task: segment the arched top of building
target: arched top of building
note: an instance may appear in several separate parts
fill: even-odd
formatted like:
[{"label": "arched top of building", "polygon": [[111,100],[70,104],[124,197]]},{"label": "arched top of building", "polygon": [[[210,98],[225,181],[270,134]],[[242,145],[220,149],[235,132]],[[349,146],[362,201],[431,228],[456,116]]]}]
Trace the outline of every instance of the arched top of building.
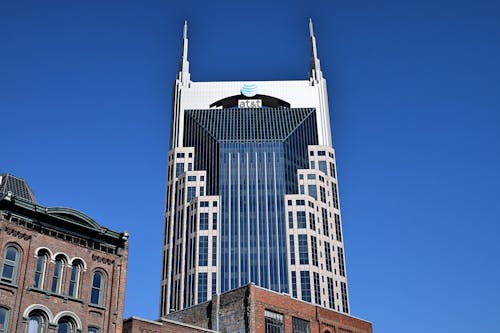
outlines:
[{"label": "arched top of building", "polygon": [[52,207],[47,209],[47,214],[71,220],[71,221],[81,225],[82,226],[98,230],[104,229],[95,221],[91,218],[85,214],[77,210],[69,208],[61,207]]},{"label": "arched top of building", "polygon": [[238,107],[239,103],[239,100],[262,100],[262,107],[274,107],[272,108],[281,107],[285,107],[290,108],[290,103],[275,97],[266,95],[257,94],[257,95],[251,97],[247,97],[243,95],[236,95],[224,98],[215,102],[210,105],[210,108],[231,108]]}]

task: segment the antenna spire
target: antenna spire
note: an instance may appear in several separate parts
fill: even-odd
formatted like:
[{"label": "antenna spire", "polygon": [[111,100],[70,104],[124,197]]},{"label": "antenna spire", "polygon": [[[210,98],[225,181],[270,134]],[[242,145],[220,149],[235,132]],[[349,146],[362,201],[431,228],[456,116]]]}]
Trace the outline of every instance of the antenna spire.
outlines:
[{"label": "antenna spire", "polygon": [[320,66],[320,61],[317,55],[316,38],[315,38],[313,25],[312,18],[309,19],[310,45],[311,49],[310,70],[310,78],[315,80],[319,80],[322,76],[322,74]]},{"label": "antenna spire", "polygon": [[178,79],[182,82],[188,82],[189,80],[190,73],[189,72],[188,49],[188,42],[187,33],[188,29],[187,20],[184,21],[183,31],[183,35],[182,54],[181,59],[179,63],[179,70]]}]

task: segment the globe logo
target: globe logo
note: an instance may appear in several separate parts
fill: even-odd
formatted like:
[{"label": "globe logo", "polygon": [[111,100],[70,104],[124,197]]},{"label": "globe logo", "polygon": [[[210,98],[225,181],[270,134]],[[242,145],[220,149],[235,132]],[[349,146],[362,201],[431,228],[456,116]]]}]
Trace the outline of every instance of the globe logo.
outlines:
[{"label": "globe logo", "polygon": [[245,96],[248,97],[252,97],[256,95],[257,93],[257,85],[255,84],[244,84],[241,89],[241,93]]}]

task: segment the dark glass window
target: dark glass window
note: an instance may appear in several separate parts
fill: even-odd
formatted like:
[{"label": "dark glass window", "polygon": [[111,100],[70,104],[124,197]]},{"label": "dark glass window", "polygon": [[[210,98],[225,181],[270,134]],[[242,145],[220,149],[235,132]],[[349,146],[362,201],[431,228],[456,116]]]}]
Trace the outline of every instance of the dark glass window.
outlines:
[{"label": "dark glass window", "polygon": [[212,295],[218,294],[217,293],[217,284],[216,273],[214,272],[212,272],[211,281],[211,285]]},{"label": "dark glass window", "polygon": [[341,288],[342,302],[343,312],[345,313],[349,313],[348,303],[347,292],[346,282],[341,282]]},{"label": "dark glass window", "polygon": [[334,217],[335,217],[336,236],[337,241],[342,242],[342,235],[341,228],[340,217],[339,215],[335,213]]},{"label": "dark glass window", "polygon": [[283,315],[278,313],[266,310],[265,311],[265,333],[283,333],[284,331],[283,319]]},{"label": "dark glass window", "polygon": [[1,275],[1,281],[11,283],[15,283],[17,275],[18,268],[19,262],[19,251],[16,247],[11,245],[6,248],[3,259],[3,263]]},{"label": "dark glass window", "polygon": [[48,257],[44,254],[38,254],[35,272],[33,288],[42,289],[43,287],[43,283],[46,266],[47,258]]},{"label": "dark glass window", "polygon": [[78,292],[79,282],[81,267],[78,263],[73,263],[71,268],[70,279],[69,283],[68,296],[75,298],[78,296]]},{"label": "dark glass window", "polygon": [[315,303],[321,305],[321,292],[319,279],[319,275],[317,272],[313,272],[314,293],[315,297]]},{"label": "dark glass window", "polygon": [[297,211],[297,227],[300,228],[307,228],[307,224],[305,211]]},{"label": "dark glass window", "polygon": [[6,333],[8,332],[8,328],[9,316],[10,312],[7,308],[1,307],[0,308],[0,333]]},{"label": "dark glass window", "polygon": [[57,325],[57,333],[76,333],[76,326],[72,320],[66,317],[64,317],[60,319]]},{"label": "dark glass window", "polygon": [[192,175],[190,176],[188,176],[188,181],[196,181],[196,176]]},{"label": "dark glass window", "polygon": [[217,238],[216,236],[212,236],[212,266],[216,266],[217,264]]},{"label": "dark glass window", "polygon": [[54,269],[52,281],[51,290],[54,293],[60,293],[61,281],[63,272],[64,262],[61,258],[56,258],[55,264],[54,265]]},{"label": "dark glass window", "polygon": [[319,170],[323,172],[325,175],[329,173],[326,172],[328,172],[327,167],[327,162],[325,161],[318,161],[318,166]]},{"label": "dark glass window", "polygon": [[311,292],[310,279],[310,275],[309,271],[302,271],[300,272],[301,280],[301,288],[302,300],[309,302],[311,302]]},{"label": "dark glass window", "polygon": [[309,184],[308,187],[308,195],[312,197],[317,200],[317,188],[315,184]]},{"label": "dark glass window", "polygon": [[187,201],[189,201],[196,196],[196,187],[192,186],[189,186],[187,189]]},{"label": "dark glass window", "polygon": [[200,230],[208,230],[209,228],[209,213],[200,213],[200,224],[199,226]]},{"label": "dark glass window", "polygon": [[296,276],[296,272],[294,271],[291,272],[292,282],[292,295],[295,299],[297,296],[297,288],[296,284],[297,284]]},{"label": "dark glass window", "polygon": [[315,217],[314,213],[310,212],[309,213],[309,226],[311,230],[316,230],[316,224]]},{"label": "dark glass window", "polygon": [[335,168],[333,163],[331,162],[329,163],[330,169],[330,175],[334,178],[336,178]]},{"label": "dark glass window", "polygon": [[312,259],[312,263],[314,266],[318,266],[318,259],[317,244],[317,240],[315,236],[310,236],[311,241]]},{"label": "dark glass window", "polygon": [[198,274],[198,303],[202,303],[206,301],[207,299],[207,273],[205,272]]},{"label": "dark glass window", "polygon": [[338,209],[339,208],[338,197],[338,193],[337,186],[336,184],[332,182],[332,189],[333,197],[334,203],[333,201],[334,207],[334,208]]},{"label": "dark glass window", "polygon": [[295,333],[310,333],[310,330],[309,321],[304,320],[299,318],[293,317],[292,318],[292,332]]},{"label": "dark glass window", "polygon": [[208,264],[208,236],[200,236],[199,239],[199,266],[207,266]]},{"label": "dark glass window", "polygon": [[301,234],[299,235],[298,235],[299,255],[299,263],[302,264],[307,264],[309,263],[308,258],[308,250],[307,239],[307,235]]},{"label": "dark glass window", "polygon": [[329,277],[327,278],[328,290],[329,307],[333,309],[335,309],[335,305],[334,288],[333,279]]},{"label": "dark glass window", "polygon": [[324,242],[325,255],[326,263],[326,269],[331,272],[332,272],[331,252],[331,251],[329,242]]},{"label": "dark glass window", "polygon": [[326,197],[325,188],[322,186],[320,186],[320,198],[321,202],[326,203]]},{"label": "dark glass window", "polygon": [[93,274],[91,293],[90,302],[92,304],[99,305],[103,305],[105,285],[105,278],[103,273],[99,271],[95,271]]},{"label": "dark glass window", "polygon": [[176,163],[176,177],[179,177],[183,172],[184,174],[184,163]]},{"label": "dark glass window", "polygon": [[213,213],[212,216],[212,228],[213,230],[217,230],[217,213]]},{"label": "dark glass window", "polygon": [[328,219],[327,210],[324,208],[322,208],[322,219],[323,231],[324,235],[325,235],[329,237],[329,230]]},{"label": "dark glass window", "polygon": [[27,325],[27,333],[45,333],[46,331],[46,319],[40,314],[36,313],[32,313],[28,318]]},{"label": "dark glass window", "polygon": [[316,175],[311,173],[312,174],[307,174],[307,179],[311,180],[315,180],[316,179]]},{"label": "dark glass window", "polygon": [[294,241],[294,237],[293,235],[289,235],[290,251],[290,260],[292,265],[295,265],[295,252]]},{"label": "dark glass window", "polygon": [[289,211],[288,214],[288,223],[289,229],[293,229],[293,212]]},{"label": "dark glass window", "polygon": [[345,269],[344,260],[343,249],[340,247],[338,247],[338,252],[339,269],[339,273],[341,276],[345,276]]}]

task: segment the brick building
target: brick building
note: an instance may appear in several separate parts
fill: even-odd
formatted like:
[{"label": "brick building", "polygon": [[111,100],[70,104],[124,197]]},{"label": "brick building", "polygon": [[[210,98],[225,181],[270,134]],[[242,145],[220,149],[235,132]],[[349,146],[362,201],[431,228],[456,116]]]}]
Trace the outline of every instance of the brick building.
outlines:
[{"label": "brick building", "polygon": [[372,333],[372,324],[364,320],[290,297],[289,295],[275,292],[251,284],[214,297],[210,301],[179,311],[171,313],[159,321],[152,321],[133,317],[125,320],[123,333],[142,333],[201,332],[244,333],[281,333],[285,332],[302,333]]},{"label": "brick building", "polygon": [[0,174],[0,332],[56,333],[77,332],[100,333],[105,332],[122,332],[123,316],[128,250],[128,234],[116,232],[103,227],[81,212],[72,209],[56,207],[52,208],[39,205],[29,186],[24,180],[8,174]]}]

